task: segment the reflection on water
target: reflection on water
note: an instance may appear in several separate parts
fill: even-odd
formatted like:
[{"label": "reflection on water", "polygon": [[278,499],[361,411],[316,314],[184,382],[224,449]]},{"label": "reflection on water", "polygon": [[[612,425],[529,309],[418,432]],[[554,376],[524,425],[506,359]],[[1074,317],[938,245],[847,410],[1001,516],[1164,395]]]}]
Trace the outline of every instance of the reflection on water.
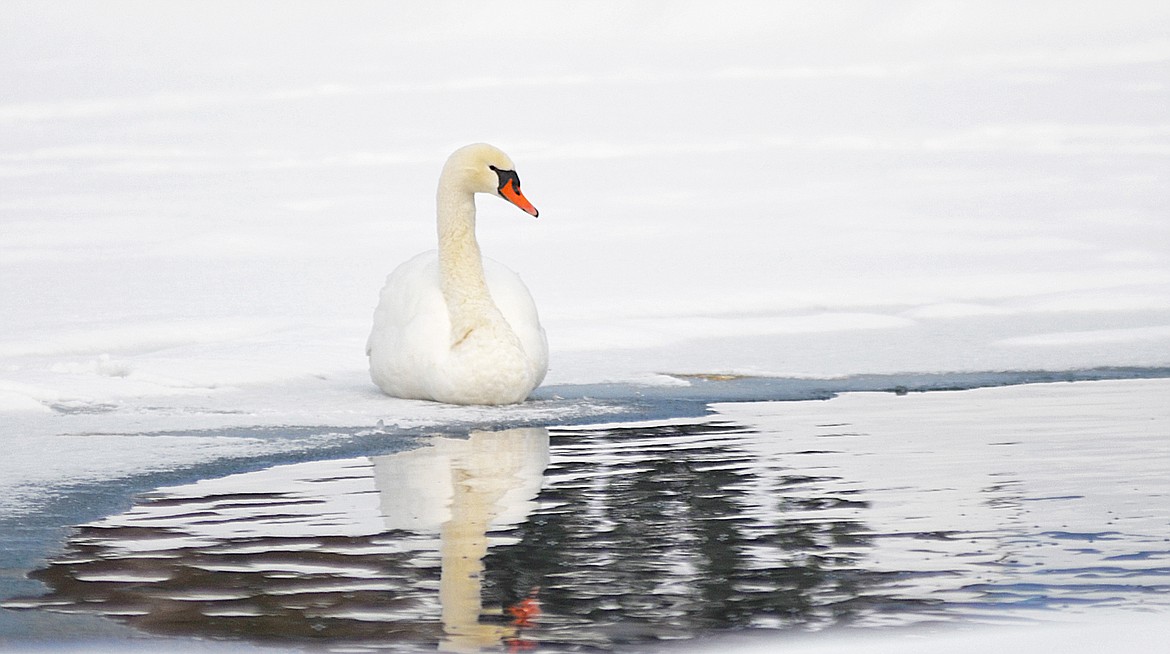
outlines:
[{"label": "reflection on water", "polygon": [[541,497],[542,510],[515,530],[518,546],[496,549],[488,556],[489,583],[503,591],[539,586],[544,613],[541,625],[557,639],[600,646],[663,639],[685,638],[728,628],[817,626],[845,622],[873,598],[860,599],[881,584],[881,575],[870,575],[861,564],[872,544],[860,517],[867,507],[858,490],[833,484],[837,479],[775,465],[774,476],[752,474],[759,464],[749,444],[760,435],[733,425],[709,423],[577,431],[557,445]]},{"label": "reflection on water", "polygon": [[[889,435],[881,423],[839,424],[789,404],[727,407],[722,421],[553,430],[531,429],[473,433],[469,438],[437,438],[424,448],[386,456],[290,465],[157,491],[129,511],[77,529],[63,555],[35,574],[52,590],[44,597],[9,603],[13,607],[105,614],[150,632],[356,649],[435,648],[452,651],[619,648],[746,628],[810,630],[834,626],[872,627],[938,621],[1015,619],[1079,604],[1145,606],[1170,605],[1170,524],[1164,509],[1170,486],[1165,432],[1114,440],[1085,456],[1084,443],[1102,441],[1091,429],[1082,442],[1062,431],[1046,444],[1036,429],[953,438],[939,448],[940,427],[919,411],[919,435],[906,415],[888,414]],[[935,418],[954,421],[943,407]]]},{"label": "reflection on water", "polygon": [[485,613],[481,596],[483,561],[487,548],[515,541],[502,533],[532,512],[549,455],[548,434],[545,429],[516,429],[500,432],[478,432],[465,439],[437,438],[424,448],[387,456],[296,464],[156,491],[128,512],[80,528],[70,540],[68,553],[34,574],[54,590],[49,596],[12,605],[115,616],[145,630],[167,634],[377,645],[440,643],[444,650],[473,651],[507,641],[519,643],[519,631],[537,609],[520,598],[506,615],[499,607]]}]

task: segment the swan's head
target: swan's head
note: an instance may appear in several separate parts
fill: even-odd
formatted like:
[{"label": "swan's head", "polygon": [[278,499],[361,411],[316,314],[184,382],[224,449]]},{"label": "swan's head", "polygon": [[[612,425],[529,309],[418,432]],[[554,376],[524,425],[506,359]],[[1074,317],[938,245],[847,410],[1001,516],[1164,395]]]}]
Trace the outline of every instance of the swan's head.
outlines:
[{"label": "swan's head", "polygon": [[525,198],[520,189],[520,181],[512,161],[504,152],[493,146],[481,143],[465,146],[455,151],[448,159],[443,170],[443,178],[449,180],[465,190],[474,193],[484,193],[496,195],[505,199],[534,217],[538,216],[538,210]]}]

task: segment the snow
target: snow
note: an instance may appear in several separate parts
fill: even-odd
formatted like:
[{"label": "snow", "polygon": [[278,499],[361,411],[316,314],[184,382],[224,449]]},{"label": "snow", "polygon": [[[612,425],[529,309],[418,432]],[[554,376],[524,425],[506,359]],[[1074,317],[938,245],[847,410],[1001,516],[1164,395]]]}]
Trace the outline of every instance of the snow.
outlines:
[{"label": "snow", "polygon": [[[977,654],[990,651],[1045,650],[1069,652],[1126,651],[1149,651],[1159,648],[1165,639],[1164,617],[1158,617],[1142,620],[1131,617],[1122,617],[1091,625],[1080,624],[966,629],[944,634],[927,634],[910,631],[877,634],[855,634],[817,641],[810,637],[798,638],[785,643],[786,650],[799,654],[849,654],[860,652],[875,654],[926,654],[943,650],[957,654]],[[718,643],[718,650],[734,654],[761,654],[776,650],[776,644],[764,636],[749,636]],[[691,652],[711,652],[716,648],[709,646],[690,648]]]},{"label": "snow", "polygon": [[[0,26],[0,416],[0,512],[17,516],[41,506],[62,487],[188,467],[227,458],[296,453],[344,443],[358,430],[414,430],[476,421],[538,424],[605,415],[613,407],[583,399],[492,409],[449,407],[384,398],[367,379],[364,345],[378,291],[393,266],[433,244],[434,185],[446,154],[466,143],[488,140],[510,153],[541,217],[536,221],[491,198],[481,198],[479,232],[484,252],[522,274],[538,303],[551,345],[546,400],[566,385],[630,382],[665,391],[688,382],[677,373],[818,377],[876,373],[979,371],[1170,365],[1170,120],[1170,5],[1163,3],[738,3],[718,11],[700,2],[451,4],[305,3],[274,12],[268,3],[45,3],[7,2]],[[239,428],[318,426],[280,437],[247,436]]]},{"label": "snow", "polygon": [[[65,449],[50,437],[266,425],[411,426],[449,422],[452,410],[380,397],[366,378],[363,346],[382,279],[398,262],[433,246],[433,188],[444,157],[459,144],[486,139],[510,152],[542,217],[535,221],[490,198],[480,198],[482,249],[521,273],[538,301],[553,353],[546,387],[617,382],[677,385],[677,372],[830,377],[858,373],[1050,369],[1170,365],[1170,223],[1164,219],[1170,160],[1168,10],[1159,3],[948,6],[912,2],[844,7],[747,2],[714,14],[703,3],[589,3],[568,8],[521,2],[504,12],[472,7],[308,4],[276,15],[260,3],[222,4],[214,11],[181,6],[15,3],[5,11],[0,104],[0,411],[10,429],[3,439],[29,439],[16,470]],[[569,411],[517,408],[520,419]]]}]

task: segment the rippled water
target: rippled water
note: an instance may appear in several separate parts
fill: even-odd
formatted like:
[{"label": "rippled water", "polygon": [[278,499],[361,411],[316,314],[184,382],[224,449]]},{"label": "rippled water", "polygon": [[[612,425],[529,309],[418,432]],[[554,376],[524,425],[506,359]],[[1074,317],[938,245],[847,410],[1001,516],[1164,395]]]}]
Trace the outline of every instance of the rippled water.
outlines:
[{"label": "rippled water", "polygon": [[8,607],[103,614],[153,633],[351,649],[623,649],[750,628],[805,631],[844,626],[867,628],[925,623],[994,622],[1054,619],[1106,609],[1161,610],[1170,607],[1170,412],[1170,382],[1156,380],[1049,385],[904,396],[863,392],[824,402],[718,404],[708,419],[646,424],[474,432],[466,437],[436,437],[419,449],[388,455],[287,465],[152,492],[128,512],[77,528],[62,555],[34,575],[50,588],[45,596],[8,602]]}]

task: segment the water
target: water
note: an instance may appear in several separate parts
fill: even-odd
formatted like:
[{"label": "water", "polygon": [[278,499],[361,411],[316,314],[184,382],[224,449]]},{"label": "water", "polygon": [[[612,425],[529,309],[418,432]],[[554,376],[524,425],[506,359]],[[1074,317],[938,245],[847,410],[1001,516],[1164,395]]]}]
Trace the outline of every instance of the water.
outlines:
[{"label": "water", "polygon": [[673,642],[760,629],[781,637],[829,630],[1028,623],[1170,608],[1170,380],[1133,380],[1028,386],[926,394],[854,393],[828,401],[717,403],[709,416],[632,424],[521,428],[436,437],[409,451],[284,465],[155,490],[126,511],[76,528],[61,553],[32,575],[48,589],[43,595],[10,600],[8,609],[106,616],[149,634],[344,650],[645,650]]}]

